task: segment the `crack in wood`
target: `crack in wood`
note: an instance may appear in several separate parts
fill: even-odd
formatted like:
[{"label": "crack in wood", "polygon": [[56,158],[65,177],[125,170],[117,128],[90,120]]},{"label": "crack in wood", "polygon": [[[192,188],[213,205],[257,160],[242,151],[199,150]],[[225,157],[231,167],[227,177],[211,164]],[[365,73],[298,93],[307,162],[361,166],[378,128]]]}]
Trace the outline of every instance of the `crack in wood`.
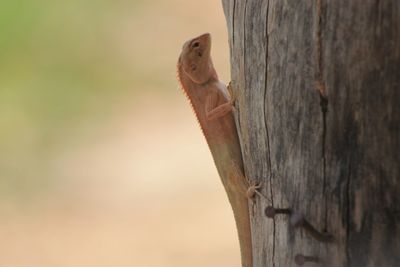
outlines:
[{"label": "crack in wood", "polygon": [[[243,155],[242,133],[242,130],[240,116],[240,110],[239,106],[234,108],[236,109],[236,117],[237,127],[236,127],[238,132],[240,143],[242,154]],[[246,167],[247,165],[245,161],[245,157],[243,157],[244,164],[243,169],[244,167],[244,173],[246,173]]]},{"label": "crack in wood", "polygon": [[347,192],[346,206],[347,210],[346,211],[346,245],[345,249],[347,264],[346,262],[346,266],[351,266],[350,257],[349,241],[350,231],[350,222],[351,222],[350,218],[351,210],[351,206],[350,208],[351,203],[350,199],[351,195],[350,183],[351,179],[351,168],[352,170],[351,161],[351,156],[348,163],[348,172],[346,184],[346,194]]},{"label": "crack in wood", "polygon": [[[273,196],[272,183],[272,167],[271,154],[269,136],[269,132],[268,128],[266,111],[267,97],[267,93],[268,83],[267,79],[268,75],[268,59],[269,53],[268,49],[269,45],[268,26],[269,5],[269,1],[267,1],[265,28],[265,36],[266,40],[265,45],[265,77],[264,100],[264,106],[263,104],[264,109],[263,111],[265,128],[266,132],[267,139],[268,157],[269,171],[269,175],[270,195],[271,205],[274,206]],[[276,223],[274,218],[273,221],[273,232],[272,255],[272,266],[275,267],[275,252],[276,246],[275,242],[276,232]]]},{"label": "crack in wood", "polygon": [[[247,0],[245,0],[244,6],[244,10],[243,17],[244,17],[243,22],[243,34],[242,38],[243,42],[243,70],[241,70],[245,72],[246,68],[246,48],[245,50],[246,42],[246,38],[245,40],[246,32],[246,14],[247,4]],[[246,75],[243,75],[243,78],[244,90],[246,90]],[[250,179],[247,174],[245,168],[245,175]],[[244,156],[243,158],[245,158]],[[246,163],[245,165],[247,165]],[[245,159],[244,160],[245,162]]]},{"label": "crack in wood", "polygon": [[324,196],[324,230],[327,231],[328,221],[328,200],[326,192],[327,183],[326,170],[326,137],[327,127],[326,118],[328,110],[328,101],[325,83],[324,78],[324,63],[322,53],[322,14],[322,0],[316,0],[316,34],[315,32],[317,54],[316,61],[317,69],[316,82],[316,86],[320,96],[320,104],[322,119],[322,147],[321,151],[322,155],[323,167],[322,165],[323,171],[323,188],[322,188]]},{"label": "crack in wood", "polygon": [[230,46],[234,47],[235,41],[235,16],[236,4],[236,0],[233,0],[233,5],[232,20],[232,24],[231,22],[232,28],[232,45]]},{"label": "crack in wood", "polygon": [[322,35],[321,31],[322,17],[322,0],[316,0],[317,12],[317,26],[316,35],[317,57],[317,65],[318,69],[317,80],[317,89],[321,95],[325,98],[326,98],[326,91],[324,79],[324,70],[322,52]]},{"label": "crack in wood", "polygon": [[320,104],[322,116],[323,129],[322,130],[322,150],[323,172],[323,193],[325,197],[324,204],[324,212],[325,210],[324,219],[324,231],[327,231],[328,219],[328,197],[326,193],[327,182],[326,171],[326,137],[327,127],[326,118],[328,110],[328,100],[321,95],[320,96]]}]

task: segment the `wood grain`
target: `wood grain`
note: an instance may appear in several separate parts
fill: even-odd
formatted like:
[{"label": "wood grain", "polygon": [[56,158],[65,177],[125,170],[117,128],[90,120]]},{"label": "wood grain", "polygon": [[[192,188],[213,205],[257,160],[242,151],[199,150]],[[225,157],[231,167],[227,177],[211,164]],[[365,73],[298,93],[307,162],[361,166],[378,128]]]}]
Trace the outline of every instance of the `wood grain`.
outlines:
[{"label": "wood grain", "polygon": [[[228,27],[231,58],[232,86],[238,98],[236,116],[242,144],[246,173],[249,179],[264,181],[263,192],[269,200],[259,199],[253,208],[252,226],[255,267],[268,266],[297,266],[293,259],[297,253],[319,257],[323,266],[400,266],[400,33],[400,1],[380,1],[366,0],[344,1],[308,0],[303,1],[233,0],[222,0]],[[302,230],[290,226],[288,216],[281,215],[272,220],[264,217],[263,210],[270,205],[277,207],[289,207],[305,215],[309,222],[321,231],[328,231],[335,236],[335,244],[323,244],[313,239]]]}]

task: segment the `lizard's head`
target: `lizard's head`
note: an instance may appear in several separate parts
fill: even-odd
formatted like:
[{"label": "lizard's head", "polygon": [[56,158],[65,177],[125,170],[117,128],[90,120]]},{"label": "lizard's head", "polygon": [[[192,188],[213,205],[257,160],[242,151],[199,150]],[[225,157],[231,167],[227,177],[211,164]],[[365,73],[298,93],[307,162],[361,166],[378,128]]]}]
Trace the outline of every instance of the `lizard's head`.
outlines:
[{"label": "lizard's head", "polygon": [[211,77],[214,77],[215,72],[210,55],[211,45],[211,35],[208,33],[206,33],[201,35],[186,42],[183,46],[181,54],[179,59],[179,63],[187,76],[194,82],[198,84],[202,84],[210,80]]}]

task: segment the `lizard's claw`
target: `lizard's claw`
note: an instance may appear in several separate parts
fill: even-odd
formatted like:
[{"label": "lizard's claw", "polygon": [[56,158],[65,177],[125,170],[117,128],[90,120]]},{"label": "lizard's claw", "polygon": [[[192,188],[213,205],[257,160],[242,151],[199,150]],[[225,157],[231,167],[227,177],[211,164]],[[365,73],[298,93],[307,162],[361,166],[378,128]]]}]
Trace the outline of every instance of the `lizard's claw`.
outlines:
[{"label": "lizard's claw", "polygon": [[230,95],[230,101],[229,101],[233,108],[235,108],[235,103],[237,99],[237,97],[233,90],[231,83],[233,82],[229,82],[228,86],[227,87],[228,91]]}]

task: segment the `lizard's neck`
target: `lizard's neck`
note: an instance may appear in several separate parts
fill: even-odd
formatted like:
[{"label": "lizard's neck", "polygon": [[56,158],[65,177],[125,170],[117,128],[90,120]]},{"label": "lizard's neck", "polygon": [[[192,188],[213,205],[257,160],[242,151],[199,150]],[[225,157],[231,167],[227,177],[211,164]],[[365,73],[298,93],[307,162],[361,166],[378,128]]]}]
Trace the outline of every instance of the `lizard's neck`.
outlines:
[{"label": "lizard's neck", "polygon": [[205,99],[205,95],[208,88],[214,83],[218,81],[218,77],[216,72],[214,68],[210,71],[210,75],[207,81],[203,83],[195,83],[183,70],[182,66],[178,61],[177,70],[177,77],[180,83],[182,89],[188,99],[193,110],[195,114],[200,126],[203,133],[206,137],[206,133],[203,119],[204,117],[203,110],[200,106],[204,105]]},{"label": "lizard's neck", "polygon": [[218,77],[216,73],[217,72],[213,72],[216,74],[211,75],[209,79],[205,82],[201,83],[194,83],[192,80],[193,85],[201,88],[206,88],[212,84],[218,81]]},{"label": "lizard's neck", "polygon": [[183,90],[185,90],[187,94],[188,88],[196,88],[207,87],[208,85],[213,83],[219,81],[217,73],[211,64],[211,66],[208,78],[205,82],[201,83],[197,83],[192,80],[183,70],[182,64],[178,63],[177,70],[178,78],[181,84]]}]

